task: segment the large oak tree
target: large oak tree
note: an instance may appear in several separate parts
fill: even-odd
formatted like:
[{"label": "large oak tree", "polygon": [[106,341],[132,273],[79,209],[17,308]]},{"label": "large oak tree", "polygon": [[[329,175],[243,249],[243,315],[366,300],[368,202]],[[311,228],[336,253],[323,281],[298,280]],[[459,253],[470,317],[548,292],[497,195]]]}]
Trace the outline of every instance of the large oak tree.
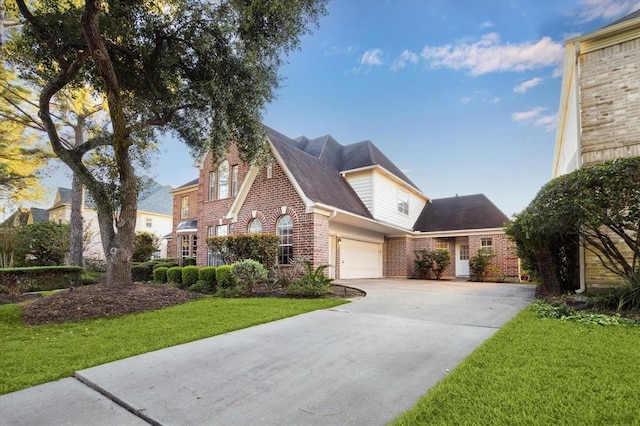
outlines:
[{"label": "large oak tree", "polygon": [[[264,146],[261,111],[272,98],[279,83],[278,71],[284,55],[298,46],[300,36],[325,13],[325,1],[305,0],[176,0],[156,1],[40,0],[36,2],[15,1],[24,27],[9,42],[7,58],[21,71],[23,78],[47,82],[39,94],[39,113],[54,152],[74,173],[87,188],[96,203],[103,247],[107,260],[107,279],[109,283],[131,284],[130,269],[136,217],[137,186],[132,159],[132,150],[153,144],[158,130],[170,131],[185,141],[195,155],[210,149],[219,156],[231,142],[236,142],[243,159],[251,161]],[[51,106],[59,92],[66,88],[88,86],[104,95],[107,101],[110,124],[109,133],[92,138],[78,146],[69,147],[62,144],[51,116]],[[95,175],[83,160],[84,155],[98,147],[106,147],[116,172],[118,187],[115,193],[112,185]]]}]

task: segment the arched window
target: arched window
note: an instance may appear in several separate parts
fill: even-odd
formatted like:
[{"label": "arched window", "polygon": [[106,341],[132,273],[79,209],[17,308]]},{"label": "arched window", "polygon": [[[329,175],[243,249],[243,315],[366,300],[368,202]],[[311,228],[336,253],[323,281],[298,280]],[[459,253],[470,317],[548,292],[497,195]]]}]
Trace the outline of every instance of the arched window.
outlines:
[{"label": "arched window", "polygon": [[279,218],[276,225],[277,234],[280,238],[280,248],[278,260],[278,264],[290,264],[293,256],[293,223],[292,218],[288,215],[284,215]]},{"label": "arched window", "polygon": [[250,234],[261,233],[262,231],[262,224],[260,220],[256,218],[256,219],[251,220],[251,221],[248,226],[248,233]]},{"label": "arched window", "polygon": [[229,197],[229,163],[225,159],[218,167],[218,199],[224,199]]}]

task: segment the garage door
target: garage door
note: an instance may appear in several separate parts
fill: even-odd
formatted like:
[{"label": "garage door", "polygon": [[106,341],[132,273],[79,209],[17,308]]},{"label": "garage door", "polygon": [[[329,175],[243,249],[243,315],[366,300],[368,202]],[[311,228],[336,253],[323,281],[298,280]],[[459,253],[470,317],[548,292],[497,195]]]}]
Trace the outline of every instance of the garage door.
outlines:
[{"label": "garage door", "polygon": [[381,244],[346,239],[342,238],[340,245],[340,279],[361,278],[380,278],[382,275],[382,265]]}]

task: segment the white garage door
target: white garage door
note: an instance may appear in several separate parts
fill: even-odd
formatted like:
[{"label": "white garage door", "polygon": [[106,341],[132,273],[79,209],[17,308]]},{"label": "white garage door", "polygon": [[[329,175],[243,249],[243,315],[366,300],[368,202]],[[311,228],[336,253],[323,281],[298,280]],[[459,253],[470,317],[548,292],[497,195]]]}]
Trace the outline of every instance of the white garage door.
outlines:
[{"label": "white garage door", "polygon": [[382,275],[382,263],[381,244],[364,242],[342,238],[340,246],[340,279],[363,278],[380,278]]}]

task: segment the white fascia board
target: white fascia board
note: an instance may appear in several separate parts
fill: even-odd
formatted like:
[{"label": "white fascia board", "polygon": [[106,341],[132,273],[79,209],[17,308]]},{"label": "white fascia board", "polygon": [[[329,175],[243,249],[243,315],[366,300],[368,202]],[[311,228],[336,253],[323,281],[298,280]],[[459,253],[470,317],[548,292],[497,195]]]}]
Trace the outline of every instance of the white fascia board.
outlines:
[{"label": "white fascia board", "polygon": [[274,157],[285,173],[290,182],[298,195],[303,202],[305,206],[306,211],[308,212],[312,210],[314,205],[314,202],[306,196],[300,186],[287,166],[277,150],[275,149],[271,140],[267,134],[266,138],[268,143],[269,143],[271,152]]},{"label": "white fascia board", "polygon": [[563,69],[563,75],[559,108],[558,113],[558,120],[556,132],[556,140],[552,173],[552,178],[557,176],[558,167],[564,141],[565,131],[567,125],[571,125],[571,123],[567,123],[568,109],[571,103],[571,98],[574,88],[573,83],[576,79],[574,74],[575,70],[576,55],[577,53],[576,48],[579,44],[567,42],[565,50]]},{"label": "white fascia board", "polygon": [[331,214],[328,215],[332,218],[337,214],[345,215],[372,225],[376,226],[401,233],[409,234],[413,231],[408,230],[405,228],[401,228],[394,225],[383,222],[340,209],[327,205],[320,203],[316,203],[314,207],[319,208]]},{"label": "white fascia board", "polygon": [[472,229],[462,230],[442,231],[424,232],[414,231],[412,235],[417,238],[422,237],[432,237],[430,238],[446,237],[467,236],[474,235],[497,234],[504,234],[505,232],[504,228],[486,228],[482,229]]},{"label": "white fascia board", "polygon": [[640,37],[640,17],[634,19],[622,22],[616,25],[604,27],[591,33],[567,40],[567,43],[573,43],[580,42],[585,46],[581,49],[584,53],[616,44],[636,38]]},{"label": "white fascia board", "polygon": [[373,165],[364,167],[342,171],[340,172],[344,177],[348,174],[356,173],[364,171],[375,170],[379,171],[379,172],[410,191],[424,198],[427,203],[430,199],[417,188],[411,185],[400,178],[385,168],[379,165]]},{"label": "white fascia board", "polygon": [[233,222],[237,222],[238,218],[238,214],[247,197],[250,190],[254,182],[260,171],[260,167],[255,165],[251,165],[235,198],[226,216],[227,219],[231,219]]}]

